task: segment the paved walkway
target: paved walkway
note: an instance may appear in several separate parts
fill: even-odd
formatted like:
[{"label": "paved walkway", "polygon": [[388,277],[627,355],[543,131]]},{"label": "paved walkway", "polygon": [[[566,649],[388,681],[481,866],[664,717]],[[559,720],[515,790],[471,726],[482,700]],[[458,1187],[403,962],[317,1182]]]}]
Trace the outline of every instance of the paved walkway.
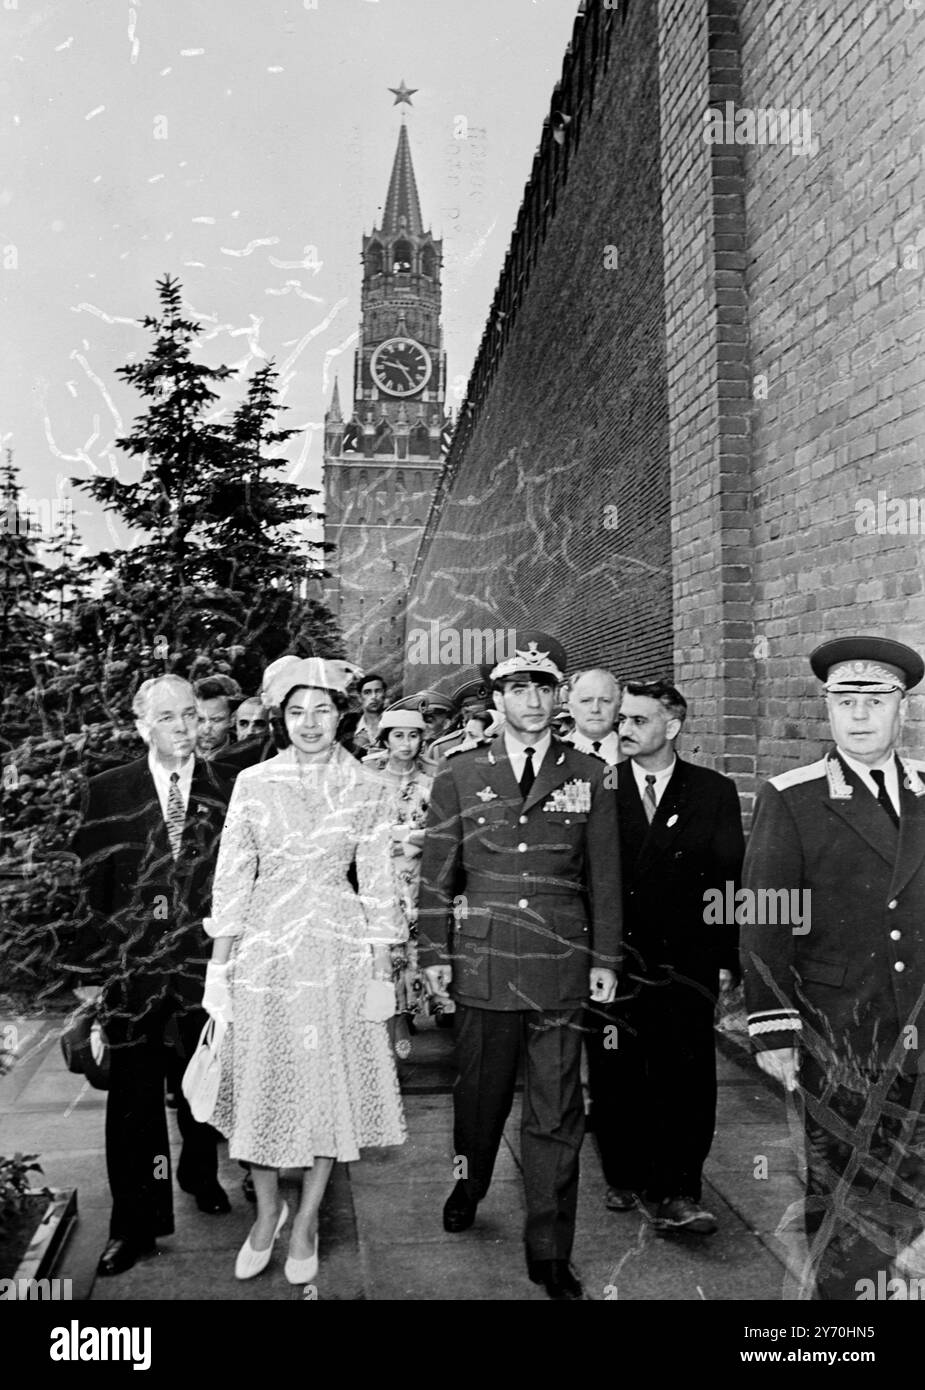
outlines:
[{"label": "paved walkway", "polygon": [[[493,1184],[471,1231],[451,1237],[442,1230],[441,1207],[452,1185],[452,1033],[419,1031],[401,1068],[410,1138],[402,1148],[370,1151],[359,1164],[337,1165],[322,1209],[319,1276],[312,1296],[328,1300],[535,1300],[546,1296],[526,1279],[522,1242],[523,1204],[518,1151],[518,1102],[507,1129]],[[718,1216],[721,1230],[712,1238],[659,1237],[644,1215],[607,1213],[603,1205],[604,1184],[592,1139],[584,1144],[575,1262],[590,1298],[630,1300],[778,1300],[797,1296],[785,1267],[791,1237],[774,1235],[784,1211],[801,1193],[784,1099],[767,1089],[750,1064],[720,1053],[719,1127],[709,1163],[704,1201]],[[233,1259],[253,1220],[252,1208],[241,1195],[239,1168],[222,1148],[220,1178],[232,1198],[232,1215],[204,1217],[187,1194],[175,1192],[176,1235],[160,1242],[163,1254],[144,1260],[117,1279],[95,1280],[95,1265],[107,1238],[109,1200],[103,1149],[104,1096],[65,1070],[57,1040],[59,1020],[0,1020],[17,1028],[19,1062],[0,1084],[0,1153],[38,1152],[50,1186],[77,1186],[80,1219],[56,1274],[73,1280],[74,1297],[94,1300],[301,1300],[304,1291],[290,1288],[283,1276],[284,1240],[267,1272],[242,1284],[233,1279]]]}]

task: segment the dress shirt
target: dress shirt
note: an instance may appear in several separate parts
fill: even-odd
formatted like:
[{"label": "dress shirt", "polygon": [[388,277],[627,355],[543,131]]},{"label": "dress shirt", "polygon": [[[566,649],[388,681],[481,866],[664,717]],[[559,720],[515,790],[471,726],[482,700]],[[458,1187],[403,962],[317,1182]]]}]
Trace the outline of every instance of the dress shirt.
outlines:
[{"label": "dress shirt", "polygon": [[519,783],[522,777],[526,761],[525,749],[529,746],[534,749],[532,761],[534,772],[538,776],[540,767],[551,742],[551,735],[548,729],[539,734],[533,743],[522,743],[511,737],[510,733],[506,730],[503,736],[506,751],[511,764],[515,780]]},{"label": "dress shirt", "polygon": [[620,755],[620,749],[619,738],[616,732],[612,730],[600,741],[600,749],[595,752],[593,745],[593,741],[582,734],[575,728],[570,737],[570,741],[578,750],[599,758],[612,766],[618,763]]},{"label": "dress shirt", "polygon": [[[898,816],[901,814],[901,804],[898,771],[895,756],[891,753],[888,760],[879,764],[877,768],[885,773],[885,789]],[[859,762],[838,748],[839,755],[868,789],[874,797],[878,799],[878,789],[871,775],[871,768],[867,765]]]},{"label": "dress shirt", "polygon": [[[168,800],[171,782],[171,772],[157,757],[152,749],[149,753],[148,763],[155,785],[163,817],[166,824]],[[183,801],[184,809],[188,808],[195,758],[192,753],[183,765],[172,770],[179,772],[178,787]]]},{"label": "dress shirt", "polygon": [[655,780],[652,785],[657,807],[676,767],[676,758],[673,758],[669,767],[654,774],[647,774],[646,770],[640,767],[634,759],[630,759],[634,775],[641,799],[644,798],[647,786],[646,775],[654,775]]}]

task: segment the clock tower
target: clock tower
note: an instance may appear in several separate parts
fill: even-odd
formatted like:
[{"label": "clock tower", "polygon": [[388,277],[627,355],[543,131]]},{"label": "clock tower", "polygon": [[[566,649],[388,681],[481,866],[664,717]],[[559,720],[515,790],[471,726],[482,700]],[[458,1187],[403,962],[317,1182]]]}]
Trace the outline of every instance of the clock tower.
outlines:
[{"label": "clock tower", "polygon": [[[365,670],[377,670],[387,679],[394,699],[403,666],[404,612],[408,580],[448,446],[451,425],[445,410],[446,371],[441,322],[442,242],[423,226],[407,128],[402,122],[381,221],[362,241],[361,315],[354,370],[352,410],[343,415],[337,383],[326,418],[324,463],[325,541],[336,547],[329,555],[326,601],[342,627],[347,657]],[[395,101],[411,101],[404,82]]]}]

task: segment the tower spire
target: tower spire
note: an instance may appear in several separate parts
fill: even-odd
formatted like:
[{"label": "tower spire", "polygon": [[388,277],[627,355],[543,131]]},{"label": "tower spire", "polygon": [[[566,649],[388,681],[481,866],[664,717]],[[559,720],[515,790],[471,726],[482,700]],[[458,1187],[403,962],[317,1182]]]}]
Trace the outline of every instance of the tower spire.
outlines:
[{"label": "tower spire", "polygon": [[386,236],[395,235],[402,231],[414,235],[422,235],[424,230],[406,125],[402,124],[400,129],[382,221],[382,231]]}]

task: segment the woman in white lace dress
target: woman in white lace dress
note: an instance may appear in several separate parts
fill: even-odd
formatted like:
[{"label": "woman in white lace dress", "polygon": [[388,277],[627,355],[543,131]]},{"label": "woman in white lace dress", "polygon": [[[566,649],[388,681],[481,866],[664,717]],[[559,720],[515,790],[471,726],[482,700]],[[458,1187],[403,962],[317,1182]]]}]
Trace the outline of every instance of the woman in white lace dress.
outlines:
[{"label": "woman in white lace dress", "polygon": [[[388,984],[391,945],[407,936],[390,869],[390,803],[386,791],[334,738],[352,668],[337,662],[289,657],[274,663],[265,676],[263,701],[281,706],[291,748],[238,774],[218,854],[208,932],[215,940],[203,1005],[230,1024],[222,1048],[222,1081],[212,1123],[228,1138],[230,1156],[252,1164],[258,1218],[237,1258],[236,1275],[247,1279],[265,1268],[288,1212],[277,1191],[279,1168],[304,1168],[301,1201],[293,1219],[286,1274],[291,1283],[310,1283],[317,1271],[318,1210],[334,1161],[356,1161],[362,1147],[403,1143],[406,1133],[397,1079],[385,1019],[394,1009],[394,990]],[[359,895],[346,876],[355,859]]]}]

